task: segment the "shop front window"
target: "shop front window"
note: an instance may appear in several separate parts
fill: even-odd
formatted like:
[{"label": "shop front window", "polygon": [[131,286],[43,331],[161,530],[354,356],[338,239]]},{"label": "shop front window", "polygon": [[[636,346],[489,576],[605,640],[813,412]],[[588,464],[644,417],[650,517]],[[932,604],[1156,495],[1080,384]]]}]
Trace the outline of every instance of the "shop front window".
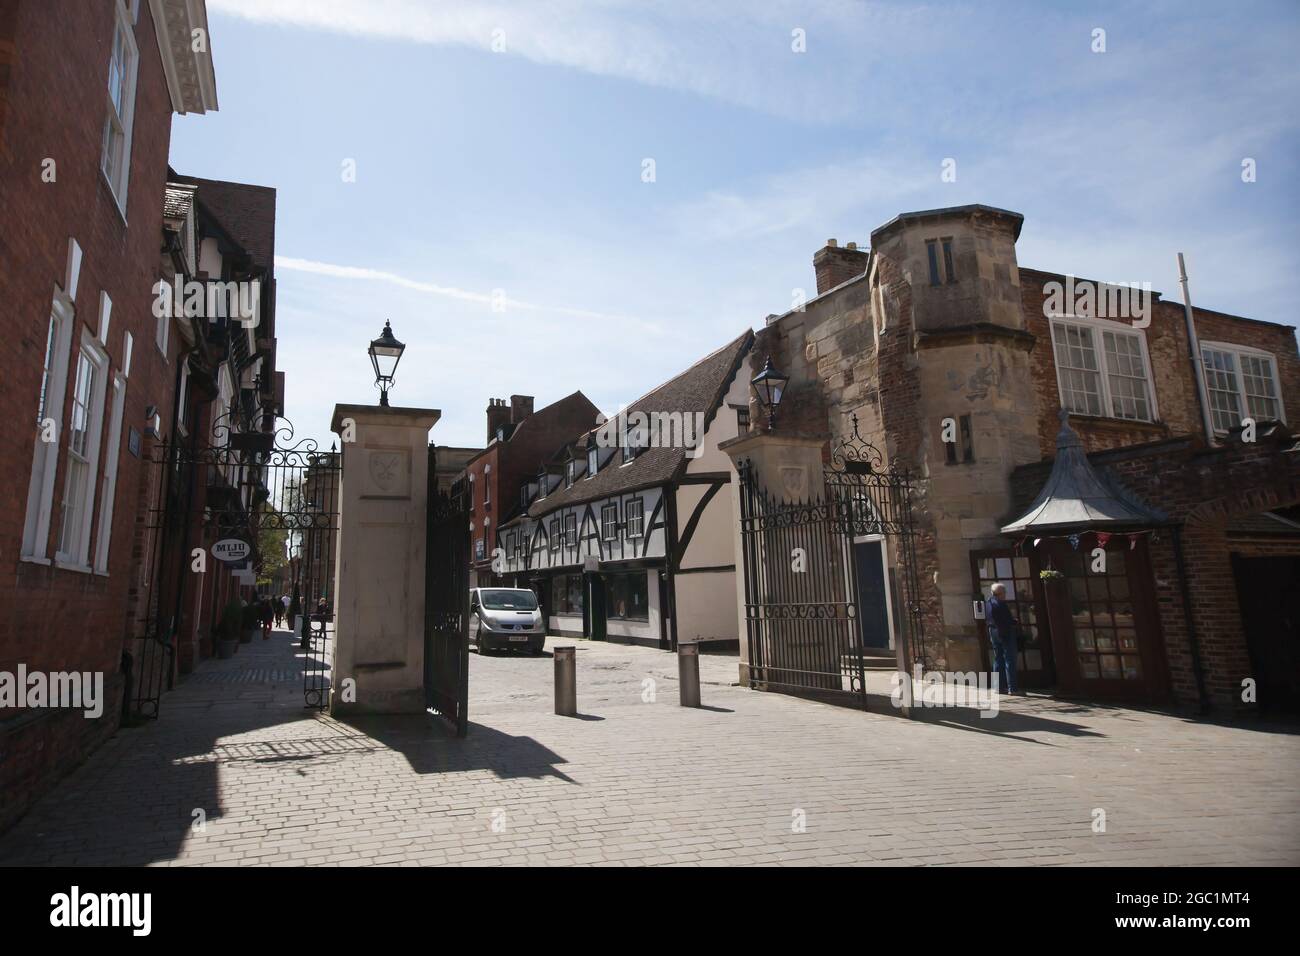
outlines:
[{"label": "shop front window", "polygon": [[1126,551],[1107,550],[1104,571],[1093,571],[1084,554],[1070,554],[1064,570],[1068,581],[1075,652],[1083,679],[1141,680],[1143,676],[1133,604],[1129,584]]},{"label": "shop front window", "polygon": [[583,611],[583,585],[581,573],[555,576],[552,581],[552,596],[553,614],[581,615]]},{"label": "shop front window", "polygon": [[649,621],[647,573],[643,571],[605,575],[608,598],[607,603],[607,617],[612,620]]}]

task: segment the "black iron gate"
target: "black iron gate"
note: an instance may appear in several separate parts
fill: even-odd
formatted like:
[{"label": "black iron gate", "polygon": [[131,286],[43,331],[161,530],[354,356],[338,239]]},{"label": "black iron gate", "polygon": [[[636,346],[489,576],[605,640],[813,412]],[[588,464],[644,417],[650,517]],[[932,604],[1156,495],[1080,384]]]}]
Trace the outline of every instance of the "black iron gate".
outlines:
[{"label": "black iron gate", "polygon": [[857,417],[852,416],[853,433],[834,447],[820,494],[803,501],[786,501],[761,488],[752,462],[739,463],[749,686],[867,706],[866,669],[872,653],[864,641],[858,561],[854,541],[884,539],[893,558],[881,567],[895,641],[902,653],[890,654],[909,668],[926,660],[915,551],[911,475],[895,466],[884,467],[880,451],[860,437]]},{"label": "black iron gate", "polygon": [[435,450],[430,447],[426,551],[424,684],[426,709],[448,723],[458,737],[466,737],[468,724],[469,526],[471,512],[469,497],[460,486],[444,493],[437,488]]},{"label": "black iron gate", "polygon": [[131,717],[157,718],[163,692],[172,686],[177,668],[177,646],[181,635],[198,635],[216,655],[248,640],[252,615],[242,607],[261,596],[279,601],[282,588],[291,588],[292,623],[301,635],[304,704],[320,710],[328,704],[335,556],[337,546],[340,461],[336,451],[320,452],[312,438],[294,442],[292,425],[278,418],[274,430],[239,430],[229,415],[213,423],[210,442],[199,442],[194,428],[189,436],[156,441],[143,454],[146,470],[137,579],[133,582],[136,633],[123,663],[129,679],[124,708]]}]

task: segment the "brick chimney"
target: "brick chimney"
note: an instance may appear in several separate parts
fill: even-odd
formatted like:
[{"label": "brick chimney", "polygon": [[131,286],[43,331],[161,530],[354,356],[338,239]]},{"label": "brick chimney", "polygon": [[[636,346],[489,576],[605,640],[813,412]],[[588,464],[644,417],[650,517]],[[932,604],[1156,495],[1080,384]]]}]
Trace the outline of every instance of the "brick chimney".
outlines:
[{"label": "brick chimney", "polygon": [[850,279],[860,275],[865,271],[868,259],[868,252],[858,249],[856,243],[850,242],[843,248],[839,247],[836,239],[827,239],[827,245],[815,253],[813,262],[816,276],[817,294],[821,294],[834,287]]},{"label": "brick chimney", "polygon": [[487,410],[487,441],[492,441],[500,426],[507,424],[511,421],[511,411],[504,399],[491,398]]},{"label": "brick chimney", "polygon": [[527,417],[534,413],[534,396],[512,395],[510,399],[510,421],[515,424],[519,424]]}]

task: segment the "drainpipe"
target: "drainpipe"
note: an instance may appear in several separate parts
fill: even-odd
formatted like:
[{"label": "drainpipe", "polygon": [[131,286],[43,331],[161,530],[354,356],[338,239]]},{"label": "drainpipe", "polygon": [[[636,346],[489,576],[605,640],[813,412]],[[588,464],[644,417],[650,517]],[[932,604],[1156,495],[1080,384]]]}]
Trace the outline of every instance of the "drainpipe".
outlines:
[{"label": "drainpipe", "polygon": [[1183,607],[1187,626],[1192,668],[1197,691],[1198,703],[1198,713],[1203,716],[1210,710],[1197,632],[1192,607],[1181,533],[1183,525],[1175,525],[1172,530],[1177,572],[1179,577]]},{"label": "drainpipe", "polygon": [[1179,252],[1177,256],[1180,283],[1184,303],[1185,319],[1193,370],[1196,381],[1198,402],[1201,414],[1205,438],[1208,447],[1214,447],[1216,443],[1205,381],[1205,373],[1203,359],[1194,323],[1183,253]]}]

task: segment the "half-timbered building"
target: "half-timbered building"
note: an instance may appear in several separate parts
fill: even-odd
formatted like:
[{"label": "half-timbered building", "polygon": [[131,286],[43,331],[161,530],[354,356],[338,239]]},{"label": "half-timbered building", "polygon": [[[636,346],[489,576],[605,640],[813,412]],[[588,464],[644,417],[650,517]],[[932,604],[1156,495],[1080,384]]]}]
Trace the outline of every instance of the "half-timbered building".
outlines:
[{"label": "half-timbered building", "polygon": [[717,445],[736,436],[748,406],[748,376],[742,372],[754,335],[747,331],[556,453],[521,490],[521,511],[498,529],[497,542],[508,581],[537,591],[552,634],[608,639],[668,648],[687,642],[734,648],[738,642],[735,595],[734,510],[727,486],[736,477],[729,458]]}]

